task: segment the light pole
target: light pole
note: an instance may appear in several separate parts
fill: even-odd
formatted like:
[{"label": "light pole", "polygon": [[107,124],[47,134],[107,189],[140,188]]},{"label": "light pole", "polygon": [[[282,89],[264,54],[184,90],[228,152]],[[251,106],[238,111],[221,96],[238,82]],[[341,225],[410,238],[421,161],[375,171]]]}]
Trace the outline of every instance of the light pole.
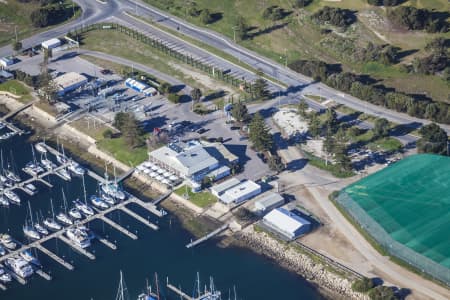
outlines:
[{"label": "light pole", "polygon": [[287,52],[287,48],[284,48],[285,54],[285,68],[287,68],[288,59]]}]

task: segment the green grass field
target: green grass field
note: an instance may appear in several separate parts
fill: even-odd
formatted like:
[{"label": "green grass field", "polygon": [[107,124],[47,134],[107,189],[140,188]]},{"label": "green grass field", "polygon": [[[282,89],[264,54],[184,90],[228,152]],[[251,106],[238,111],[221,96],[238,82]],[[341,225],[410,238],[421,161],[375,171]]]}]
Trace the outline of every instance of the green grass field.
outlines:
[{"label": "green grass field", "polygon": [[31,100],[32,100],[32,96],[30,94],[30,90],[24,84],[17,80],[9,80],[0,84],[0,91],[5,91],[13,94],[20,97],[20,101],[25,103]]},{"label": "green grass field", "polygon": [[196,205],[202,208],[206,207],[216,202],[217,198],[213,196],[210,192],[206,191],[195,193],[192,192],[191,188],[187,187],[184,185],[174,191],[176,194],[184,197],[187,189],[188,199],[188,200],[192,202]]},{"label": "green grass field", "polygon": [[450,269],[450,178],[447,173],[450,168],[450,158],[442,156],[427,154],[421,154],[409,157],[379,172],[365,178],[347,187],[345,191],[353,200],[396,241],[424,256]]}]

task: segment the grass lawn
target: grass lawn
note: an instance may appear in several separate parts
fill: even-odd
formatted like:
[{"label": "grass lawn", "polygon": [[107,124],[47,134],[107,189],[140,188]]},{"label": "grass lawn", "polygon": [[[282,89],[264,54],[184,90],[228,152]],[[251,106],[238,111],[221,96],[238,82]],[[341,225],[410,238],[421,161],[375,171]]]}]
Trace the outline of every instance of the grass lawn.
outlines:
[{"label": "grass lawn", "polygon": [[383,138],[373,141],[367,146],[373,150],[383,150],[389,152],[394,152],[400,150],[403,146],[401,142],[394,138],[390,137],[385,137],[387,138]]},{"label": "grass lawn", "polygon": [[9,92],[15,95],[20,97],[19,100],[21,102],[26,103],[32,100],[32,97],[30,93],[30,89],[21,82],[17,80],[9,80],[0,84],[0,91],[4,91]]},{"label": "grass lawn", "polygon": [[[245,47],[280,63],[290,62],[297,59],[318,59],[331,63],[342,63],[344,70],[371,75],[387,86],[409,93],[425,93],[435,100],[446,101],[449,93],[449,86],[437,76],[416,75],[412,76],[400,71],[397,66],[385,66],[375,63],[364,64],[347,61],[347,55],[341,51],[339,38],[352,39],[352,47],[361,47],[366,45],[369,41],[379,45],[388,43],[400,47],[401,51],[416,50],[402,58],[402,62],[409,63],[413,57],[427,54],[423,48],[431,39],[441,36],[450,39],[450,33],[444,33],[432,34],[420,31],[403,31],[393,29],[386,20],[386,9],[369,5],[366,0],[338,1],[315,0],[305,9],[297,9],[292,6],[293,1],[271,0],[262,1],[258,0],[195,0],[196,6],[199,11],[207,7],[215,17],[215,21],[207,25],[202,24],[199,17],[193,17],[188,14],[186,1],[182,0],[144,0],[148,3],[199,26],[214,30],[232,39],[236,16],[242,16],[253,29],[250,32],[251,38],[247,40],[238,42]],[[327,34],[321,33],[321,27],[311,22],[310,15],[325,6],[330,6],[350,9],[356,11],[359,20],[344,32]],[[438,10],[444,12],[449,9],[447,0],[410,0],[401,4]],[[282,8],[287,12],[287,16],[282,20],[274,22],[263,18],[262,13],[265,8],[276,5]],[[331,46],[325,46],[321,43],[331,39]]]},{"label": "grass lawn", "polygon": [[117,159],[125,164],[135,166],[143,162],[148,158],[148,154],[146,145],[141,146],[131,149],[128,146],[125,141],[121,136],[117,138],[111,138],[113,139],[106,138],[102,139],[97,142],[97,146],[102,150],[106,151],[112,155]]},{"label": "grass lawn", "polygon": [[[39,7],[39,1],[28,1],[9,0],[0,2],[0,46],[10,44],[15,37],[15,26],[17,26],[17,35],[19,40],[40,32],[47,30],[60,24],[50,26],[43,28],[35,28],[31,22],[30,16],[33,11]],[[80,15],[80,9],[73,1],[68,0],[61,1],[71,16],[66,22]],[[75,15],[71,14],[75,11]]]},{"label": "grass lawn", "polygon": [[187,187],[184,185],[174,191],[177,195],[181,195],[179,196],[185,197],[186,190],[187,190],[188,196],[188,200],[192,202],[196,205],[202,208],[206,207],[216,202],[217,201],[216,197],[211,194],[210,192],[206,191],[195,193],[192,192],[191,188]]}]

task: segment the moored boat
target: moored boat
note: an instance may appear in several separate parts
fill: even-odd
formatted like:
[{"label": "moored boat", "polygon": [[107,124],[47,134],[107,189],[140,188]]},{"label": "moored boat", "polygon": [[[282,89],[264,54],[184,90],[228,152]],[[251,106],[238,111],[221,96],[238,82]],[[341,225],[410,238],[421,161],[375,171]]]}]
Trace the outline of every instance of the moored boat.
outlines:
[{"label": "moored boat", "polygon": [[76,245],[84,249],[85,248],[89,247],[91,244],[91,242],[89,238],[87,233],[81,229],[77,227],[71,227],[66,230],[66,235],[69,239],[71,241]]},{"label": "moored boat", "polygon": [[71,180],[71,176],[69,172],[64,168],[60,169],[55,172],[63,179],[67,181],[70,181]]},{"label": "moored boat", "polygon": [[11,190],[6,190],[5,189],[4,194],[8,199],[11,202],[15,204],[19,204],[21,203],[21,199],[20,198],[16,193]]},{"label": "moored boat", "polygon": [[36,223],[35,222],[34,227],[38,233],[39,232],[41,235],[45,235],[44,236],[49,234],[48,230],[42,225],[40,223]]},{"label": "moored boat", "polygon": [[31,253],[30,249],[26,249],[28,250],[24,250],[19,253],[19,256],[29,263],[30,263],[37,266],[41,266],[41,264],[39,260]]},{"label": "moored boat", "polygon": [[24,191],[25,190],[31,195],[35,195],[38,191],[36,187],[36,186],[31,183],[29,183],[23,186]]},{"label": "moored boat", "polygon": [[54,219],[50,218],[46,218],[43,222],[44,226],[45,226],[49,229],[55,231],[61,230],[62,228],[62,226],[57,222]]},{"label": "moored boat", "polygon": [[23,231],[26,237],[36,240],[40,239],[41,237],[40,235],[34,227],[28,225],[24,225],[23,227]]},{"label": "moored boat", "polygon": [[40,160],[42,161],[41,162],[45,169],[50,170],[51,170],[57,167],[57,165],[53,162],[50,160],[46,158],[44,158]]},{"label": "moored boat", "polygon": [[91,203],[96,207],[102,209],[107,209],[109,207],[108,204],[99,197],[95,195],[92,195],[90,198]]},{"label": "moored boat", "polygon": [[71,217],[77,220],[79,220],[83,218],[83,217],[79,209],[75,207],[72,208],[68,211],[70,212],[68,212]]},{"label": "moored boat", "polygon": [[2,234],[0,237],[0,241],[6,248],[10,250],[14,250],[17,246],[18,245],[14,242],[9,234]]},{"label": "moored boat", "polygon": [[48,151],[46,147],[45,142],[40,142],[36,144],[35,143],[35,148],[38,152],[43,153],[47,153]]},{"label": "moored boat", "polygon": [[80,210],[83,214],[87,216],[91,216],[95,214],[95,211],[88,205],[78,200],[75,200],[74,203],[76,208]]},{"label": "moored boat", "polygon": [[0,281],[4,283],[7,283],[12,281],[12,276],[8,273],[6,271],[3,267],[0,267]]},{"label": "moored boat", "polygon": [[62,212],[61,212],[57,214],[56,217],[57,220],[66,225],[73,225],[73,222],[71,218],[64,213]]},{"label": "moored boat", "polygon": [[30,276],[34,273],[33,269],[29,263],[27,261],[20,257],[12,257],[7,259],[6,258],[5,264],[9,269],[19,276],[23,278],[26,278]]}]

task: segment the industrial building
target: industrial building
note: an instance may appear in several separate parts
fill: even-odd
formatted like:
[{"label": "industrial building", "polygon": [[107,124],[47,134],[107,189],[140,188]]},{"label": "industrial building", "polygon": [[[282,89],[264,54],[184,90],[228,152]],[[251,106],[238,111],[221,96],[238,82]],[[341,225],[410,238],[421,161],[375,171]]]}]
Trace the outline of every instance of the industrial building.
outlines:
[{"label": "industrial building", "polygon": [[240,180],[237,180],[239,179],[233,177],[233,178],[227,180],[219,184],[215,185],[211,187],[211,192],[214,196],[218,197],[224,193],[227,190],[239,184],[240,184]]},{"label": "industrial building", "polygon": [[61,45],[61,40],[57,39],[59,38],[54,38],[49,40],[48,40],[41,43],[42,48],[48,49],[52,49],[57,47]]},{"label": "industrial building", "polygon": [[311,228],[311,223],[299,216],[283,208],[276,208],[268,213],[263,219],[263,225],[265,225],[289,240],[292,240],[308,232]]},{"label": "industrial building", "polygon": [[83,75],[73,72],[69,72],[57,77],[53,80],[56,85],[58,89],[58,95],[61,96],[80,87],[84,85],[88,82],[88,79]]},{"label": "industrial building", "polygon": [[206,177],[211,177],[214,181],[229,175],[231,171],[228,167],[221,165],[218,160],[208,153],[200,142],[194,140],[187,142],[172,143],[155,150],[149,153],[149,160],[153,163],[168,171],[173,173],[179,177],[187,179],[196,190],[198,190],[202,179]]},{"label": "industrial building", "polygon": [[228,189],[219,196],[219,200],[223,203],[227,205],[238,204],[243,202],[261,193],[261,186],[250,180],[248,180]]},{"label": "industrial building", "polygon": [[263,194],[257,199],[256,200],[254,205],[255,207],[256,212],[260,213],[261,214],[267,213],[267,212],[284,204],[284,199],[280,194],[272,192],[271,193],[270,191]]}]

